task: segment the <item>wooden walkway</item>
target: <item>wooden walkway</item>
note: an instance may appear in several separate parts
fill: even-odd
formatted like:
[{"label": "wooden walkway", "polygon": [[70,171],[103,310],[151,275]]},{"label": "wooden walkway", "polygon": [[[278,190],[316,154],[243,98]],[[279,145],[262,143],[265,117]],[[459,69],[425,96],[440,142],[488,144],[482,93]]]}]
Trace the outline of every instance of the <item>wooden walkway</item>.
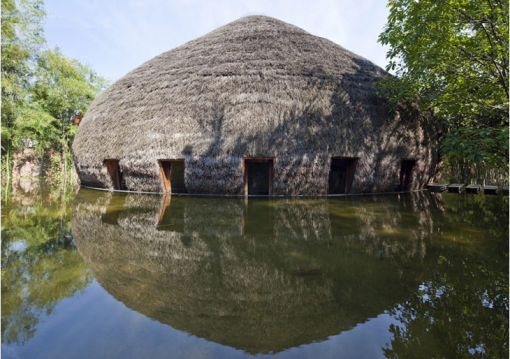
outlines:
[{"label": "wooden walkway", "polygon": [[[443,192],[447,190],[450,193],[459,193],[459,194],[464,192],[468,194],[478,194],[482,193],[486,195],[497,195],[501,189],[497,186],[492,185],[488,185],[472,184],[466,185],[462,183],[455,183],[450,185],[443,183],[431,183],[426,186],[427,190],[431,192]],[[503,186],[502,189],[503,195],[509,195],[509,186]]]},{"label": "wooden walkway", "polygon": [[478,184],[472,184],[465,187],[465,189],[466,193],[471,194],[477,194],[483,191],[482,186]]},{"label": "wooden walkway", "polygon": [[498,186],[489,185],[485,185],[484,187],[483,185],[484,194],[489,195],[497,195],[498,193]]},{"label": "wooden walkway", "polygon": [[443,192],[447,190],[448,185],[444,183],[433,183],[427,185],[427,190],[431,192]]},{"label": "wooden walkway", "polygon": [[465,184],[460,183],[456,183],[448,186],[448,192],[453,193],[461,193],[463,192],[465,188]]}]

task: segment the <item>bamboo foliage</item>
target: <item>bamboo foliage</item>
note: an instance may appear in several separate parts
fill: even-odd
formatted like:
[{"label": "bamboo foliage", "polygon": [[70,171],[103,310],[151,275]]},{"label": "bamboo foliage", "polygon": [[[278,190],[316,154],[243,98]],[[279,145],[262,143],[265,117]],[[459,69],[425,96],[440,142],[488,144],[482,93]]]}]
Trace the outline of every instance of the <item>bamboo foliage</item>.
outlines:
[{"label": "bamboo foliage", "polygon": [[69,176],[72,160],[69,150],[77,127],[70,122],[78,115],[84,114],[91,102],[106,84],[105,80],[94,72],[91,68],[63,55],[58,48],[50,49],[46,46],[43,28],[43,22],[46,16],[42,0],[2,0],[2,140],[2,159],[7,165],[1,169],[6,175],[8,183],[11,170],[10,163],[14,149],[24,147],[26,142],[33,143],[41,156],[45,149],[53,148],[60,152],[60,166],[64,186]]}]

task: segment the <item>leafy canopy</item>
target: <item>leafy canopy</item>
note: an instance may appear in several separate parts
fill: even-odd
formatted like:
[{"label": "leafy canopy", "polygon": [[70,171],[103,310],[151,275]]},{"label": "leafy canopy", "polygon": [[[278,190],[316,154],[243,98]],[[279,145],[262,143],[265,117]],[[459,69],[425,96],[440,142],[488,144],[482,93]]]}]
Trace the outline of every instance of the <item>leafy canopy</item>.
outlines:
[{"label": "leafy canopy", "polygon": [[46,15],[42,0],[2,0],[2,149],[19,146],[19,139],[29,138],[37,141],[37,147],[41,151],[45,148],[53,147],[61,151],[64,156],[69,156],[68,149],[76,131],[76,125],[72,125],[71,121],[80,114],[84,114],[91,102],[108,83],[94,72],[90,67],[63,55],[58,48],[52,49],[45,48],[42,24]]},{"label": "leafy canopy", "polygon": [[443,153],[450,156],[485,162],[500,167],[508,168],[508,118],[509,114],[508,69],[509,46],[508,25],[508,0],[389,0],[390,11],[388,22],[379,37],[379,42],[390,47],[386,57],[390,60],[387,70],[395,72],[397,78],[388,78],[383,83],[383,88],[395,102],[420,98],[424,108],[432,110],[444,126],[446,134],[442,146]]},{"label": "leafy canopy", "polygon": [[42,1],[36,0],[2,0],[1,5],[1,42],[1,120],[2,148],[12,137],[16,119],[22,111],[27,110],[28,105],[27,101],[31,84],[31,79],[34,72],[33,62],[35,55],[45,42],[41,23],[46,14],[43,9]]}]

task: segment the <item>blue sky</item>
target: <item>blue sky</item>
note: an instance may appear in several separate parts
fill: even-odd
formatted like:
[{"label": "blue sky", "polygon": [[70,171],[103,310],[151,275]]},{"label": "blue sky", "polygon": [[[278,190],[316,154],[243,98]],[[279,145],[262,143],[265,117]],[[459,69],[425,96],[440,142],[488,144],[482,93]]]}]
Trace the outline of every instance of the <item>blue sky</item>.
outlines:
[{"label": "blue sky", "polygon": [[249,14],[260,14],[270,16],[298,26],[312,34],[326,38],[368,59],[382,67],[386,65],[385,55],[387,50],[376,41],[386,21],[389,11],[384,0],[245,0],[70,0],[44,0],[48,15],[45,26],[45,34],[50,46],[58,46],[64,54],[88,64],[101,75],[113,82],[141,64],[162,53],[208,33],[216,28]]}]

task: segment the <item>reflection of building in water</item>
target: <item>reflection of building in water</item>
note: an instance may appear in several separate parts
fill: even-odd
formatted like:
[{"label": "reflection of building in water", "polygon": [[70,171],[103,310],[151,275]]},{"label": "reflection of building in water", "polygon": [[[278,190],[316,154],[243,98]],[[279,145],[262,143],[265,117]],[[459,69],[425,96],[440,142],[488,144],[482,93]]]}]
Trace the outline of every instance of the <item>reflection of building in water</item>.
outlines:
[{"label": "reflection of building in water", "polygon": [[243,214],[242,231],[242,235],[251,235],[274,236],[275,230],[274,216],[272,202],[270,199],[256,199],[250,200],[246,199],[245,202]]},{"label": "reflection of building in water", "polygon": [[157,230],[164,231],[170,231],[174,232],[183,233],[184,231],[184,207],[182,201],[177,201],[174,205],[170,206],[171,200],[171,196],[166,194],[164,201],[159,219],[158,221]]},{"label": "reflection of building in water", "polygon": [[125,196],[118,194],[112,194],[111,199],[108,206],[105,206],[105,212],[101,214],[101,219],[103,223],[117,225],[119,219],[119,215],[123,210],[125,202]]},{"label": "reflection of building in water", "polygon": [[[243,198],[202,198],[125,195],[123,207],[116,214],[116,224],[104,221],[104,214],[122,203],[113,195],[88,192],[77,196],[77,209],[72,220],[72,228],[77,247],[97,280],[109,293],[129,307],[160,322],[202,338],[252,353],[276,352],[320,340],[347,330],[376,316],[407,298],[409,292],[421,283],[421,271],[411,264],[420,253],[407,244],[391,255],[392,260],[381,260],[381,251],[398,241],[384,236],[379,227],[386,225],[383,230],[397,232],[402,225],[417,232],[421,230],[412,212],[408,211],[399,217],[396,212],[401,206],[394,197],[371,208],[368,201],[330,201],[322,199],[249,200],[247,204]],[[410,242],[422,238],[408,231]],[[367,224],[366,228],[358,229],[352,222]],[[405,252],[409,247],[413,255]]]}]

